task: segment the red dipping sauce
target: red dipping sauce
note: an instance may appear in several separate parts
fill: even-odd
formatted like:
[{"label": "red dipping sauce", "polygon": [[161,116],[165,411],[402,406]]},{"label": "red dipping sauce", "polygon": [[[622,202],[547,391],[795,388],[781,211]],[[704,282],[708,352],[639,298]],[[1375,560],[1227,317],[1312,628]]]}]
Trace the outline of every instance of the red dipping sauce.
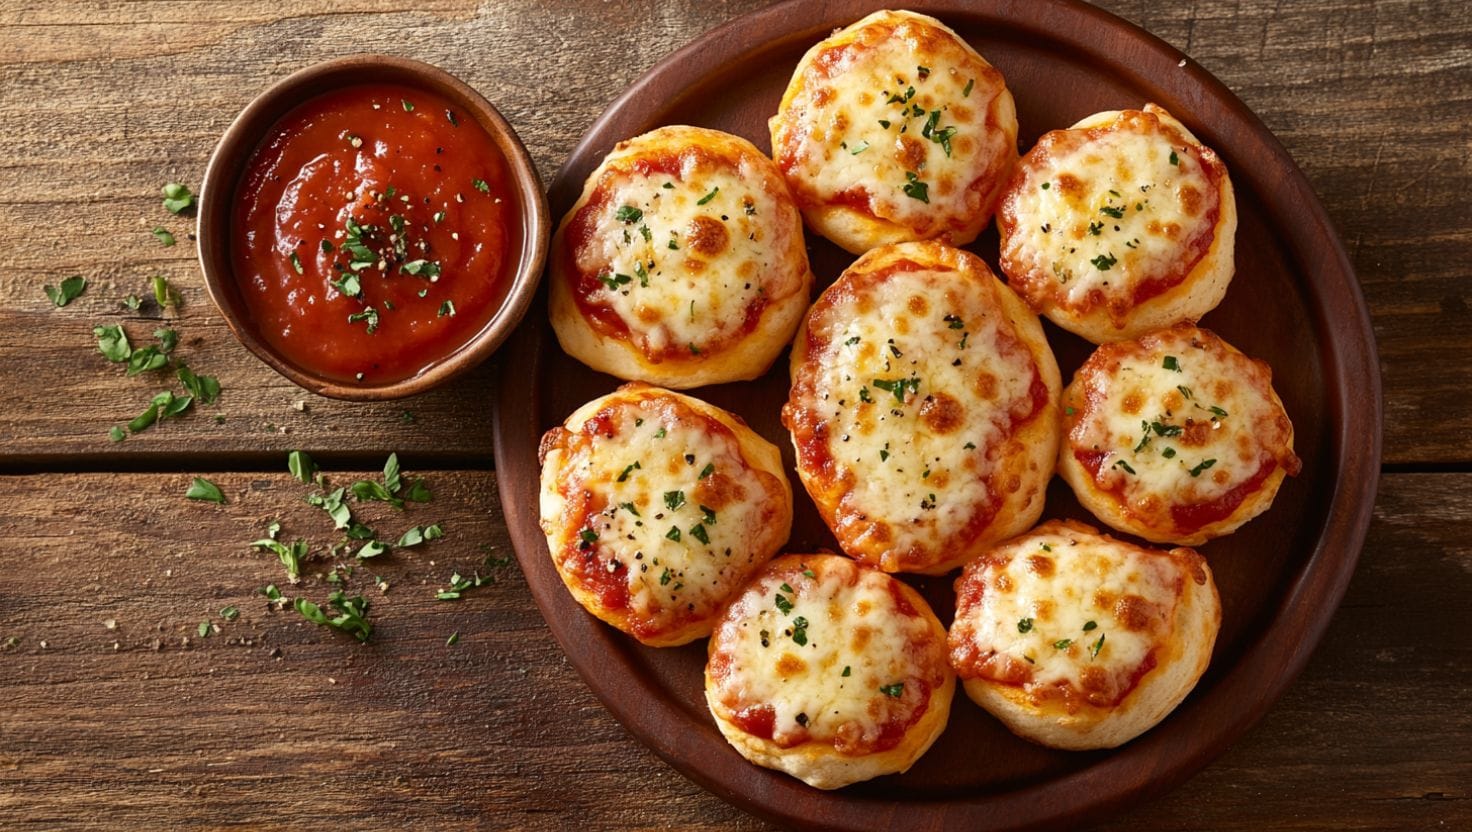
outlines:
[{"label": "red dipping sauce", "polygon": [[469,342],[484,328],[503,300],[515,266],[510,245],[519,213],[506,161],[489,135],[469,114],[441,96],[415,87],[383,84],[347,87],[315,97],[286,114],[248,161],[233,207],[231,257],[242,295],[259,332],[282,356],[310,373],[338,381],[369,386],[411,378]]}]

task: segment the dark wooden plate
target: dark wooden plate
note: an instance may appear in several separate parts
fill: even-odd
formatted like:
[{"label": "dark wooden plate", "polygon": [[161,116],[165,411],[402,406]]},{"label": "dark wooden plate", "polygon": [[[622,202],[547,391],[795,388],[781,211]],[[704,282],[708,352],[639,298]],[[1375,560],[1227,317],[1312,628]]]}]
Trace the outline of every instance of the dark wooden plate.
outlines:
[{"label": "dark wooden plate", "polygon": [[[1223,85],[1164,42],[1116,17],[1076,2],[934,0],[909,4],[954,28],[1004,73],[1017,102],[1023,150],[1047,130],[1063,127],[1092,112],[1157,102],[1224,156],[1236,186],[1240,218],[1236,277],[1223,304],[1202,322],[1248,354],[1268,361],[1295,427],[1304,473],[1285,485],[1272,509],[1236,534],[1203,547],[1219,582],[1225,617],[1211,666],[1190,698],[1157,728],[1118,750],[1082,753],[1048,750],[1017,739],[965,697],[957,695],[947,732],[909,772],[826,793],[743,761],[716,731],[701,694],[704,642],[664,651],[645,648],[587,615],[561,586],[537,523],[538,438],[580,404],[618,385],[562,354],[549,330],[544,301],[529,314],[505,358],[496,401],[495,446],[501,498],[520,563],[548,625],[590,687],[625,726],[680,771],[731,803],[784,824],[825,829],[1004,829],[1075,824],[1179,783],[1219,753],[1262,715],[1304,664],[1336,608],[1355,564],[1370,517],[1378,474],[1381,424],[1378,368],[1369,320],[1350,264],[1308,182],[1263,124]],[[558,217],[574,203],[585,178],[616,142],[664,124],[685,123],[732,131],[768,149],[766,125],[801,54],[831,31],[883,6],[870,0],[780,3],[708,33],[655,66],[611,106],[586,134],[550,188],[551,206]],[[785,357],[760,381],[698,389],[694,394],[739,414],[792,458],[790,442],[777,417],[787,387]],[[799,485],[790,552],[836,545]],[[854,258],[813,235],[808,248],[822,289]],[[1089,352],[1089,344],[1049,325],[1048,332],[1066,379]],[[953,604],[949,578],[913,580],[947,622]],[[1090,518],[1055,479],[1044,517]],[[994,230],[971,247],[995,266],[997,242]]]}]

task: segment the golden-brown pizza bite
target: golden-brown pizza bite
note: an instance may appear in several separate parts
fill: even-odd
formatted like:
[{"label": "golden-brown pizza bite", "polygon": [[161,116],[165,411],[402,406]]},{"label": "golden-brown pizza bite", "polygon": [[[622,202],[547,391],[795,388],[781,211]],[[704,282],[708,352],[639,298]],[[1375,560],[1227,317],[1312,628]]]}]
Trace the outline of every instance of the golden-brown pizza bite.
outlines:
[{"label": "golden-brown pizza bite", "polygon": [[540,503],[541,522],[555,566],[574,598],[595,616],[651,646],[677,646],[708,634],[721,605],[786,542],[791,525],[792,497],[777,448],[759,437],[735,416],[699,400],[642,384],[629,384],[582,407],[543,437]]},{"label": "golden-brown pizza bite", "polygon": [[812,280],[803,240],[800,215],[776,166],[746,140],[716,130],[671,125],[620,143],[588,179],[581,197],[563,220],[554,239],[551,254],[550,318],[563,350],[594,369],[620,377],[682,389],[759,377],[788,343],[808,300]]},{"label": "golden-brown pizza bite", "polygon": [[787,555],[770,562],[726,608],[712,633],[705,675],[705,697],[719,729],[736,750],[753,763],[785,772],[817,788],[833,789],[878,776],[907,770],[945,729],[956,682],[946,660],[946,632],[920,594],[892,577],[838,555]]},{"label": "golden-brown pizza bite", "polygon": [[904,11],[879,11],[838,32],[811,48],[801,60],[771,123],[773,156],[785,175],[811,228],[856,255],[883,244],[934,238],[957,246],[971,242],[990,220],[996,200],[1017,157],[1015,105],[1001,74],[949,28],[931,17]]},{"label": "golden-brown pizza bite", "polygon": [[1048,132],[1020,161],[998,209],[1001,268],[1011,285],[1034,308],[1060,326],[1095,343],[1125,340],[1186,320],[1197,320],[1221,301],[1234,272],[1234,245],[1237,217],[1232,185],[1221,160],[1164,110],[1148,103],[1143,110],[1108,111],[1088,117],[1068,129]]},{"label": "golden-brown pizza bite", "polygon": [[1271,383],[1271,370],[1265,363],[1249,358],[1212,333],[1187,323],[1130,341],[1103,345],[1081,366],[1065,393],[1064,439],[1057,468],[1084,506],[1108,526],[1152,541],[1196,545],[1230,533],[1270,507],[1285,477],[1299,473],[1302,464],[1293,451],[1293,427]]},{"label": "golden-brown pizza bite", "polygon": [[948,635],[950,660],[970,698],[1024,738],[1058,749],[1114,748],[1155,726],[1186,697],[1207,668],[1221,620],[1218,592],[1204,558],[1191,549],[1155,550],[1117,540],[1081,523],[1051,520],[969,562],[956,582],[956,614]]},{"label": "golden-brown pizza bite", "polygon": [[860,257],[814,304],[800,329],[792,351],[792,388],[781,418],[793,436],[799,476],[846,554],[886,570],[942,574],[993,543],[1029,528],[1040,515],[1059,440],[1057,415],[1060,375],[1038,319],[976,256],[933,241],[883,247]]}]

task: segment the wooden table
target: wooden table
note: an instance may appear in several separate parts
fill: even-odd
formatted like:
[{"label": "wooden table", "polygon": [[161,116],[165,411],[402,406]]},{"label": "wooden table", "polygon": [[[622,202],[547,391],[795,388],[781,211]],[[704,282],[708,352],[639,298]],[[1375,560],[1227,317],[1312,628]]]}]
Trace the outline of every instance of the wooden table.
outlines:
[{"label": "wooden table", "polygon": [[[706,29],[761,4],[758,0],[582,3],[575,0],[351,0],[101,3],[6,0],[0,10],[0,392],[0,827],[15,829],[340,825],[349,828],[766,828],[685,779],[628,736],[588,692],[552,641],[513,565],[496,495],[488,400],[491,365],[449,388],[396,404],[346,404],[305,395],[242,350],[205,296],[186,219],[162,211],[158,189],[168,180],[197,185],[214,140],[253,94],[296,68],[328,57],[372,49],[438,63],[487,94],[519,130],[547,180],[606,103],[653,62]],[[1348,596],[1307,670],[1259,727],[1182,788],[1123,814],[1102,828],[1472,829],[1472,318],[1467,277],[1472,256],[1472,25],[1458,1],[1403,3],[1342,0],[1208,4],[1113,0],[1103,4],[1184,50],[1238,93],[1280,137],[1315,184],[1351,253],[1375,320],[1386,394],[1385,463],[1374,524]],[[331,538],[325,520],[285,468],[291,449],[309,450],[340,483],[377,470],[390,450],[433,488],[433,503],[363,514],[386,530],[441,521],[446,538],[357,568],[348,585],[372,599],[375,639],[365,646],[269,606],[258,590],[285,577],[275,558],[247,548],[276,518],[286,537]],[[125,373],[98,354],[92,326],[122,322],[139,342],[163,324],[180,331],[179,357],[222,382],[222,402],[115,444],[107,430],[134,417],[163,382]],[[85,295],[54,309],[40,288],[77,272],[91,281]],[[453,602],[435,600],[454,570],[496,578]],[[194,474],[217,481],[229,500],[223,507],[182,498]],[[153,274],[165,275],[183,296],[178,310],[159,310],[148,287]],[[298,592],[324,600],[331,560],[318,559]],[[149,231],[162,224],[180,243],[166,249]]]}]

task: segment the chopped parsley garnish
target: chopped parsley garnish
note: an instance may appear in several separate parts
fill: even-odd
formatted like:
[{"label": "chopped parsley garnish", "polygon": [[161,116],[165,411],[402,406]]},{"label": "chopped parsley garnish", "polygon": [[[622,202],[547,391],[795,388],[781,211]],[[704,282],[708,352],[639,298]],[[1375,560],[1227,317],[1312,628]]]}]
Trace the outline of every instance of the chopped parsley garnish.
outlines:
[{"label": "chopped parsley garnish", "polygon": [[226,503],[226,499],[219,487],[208,479],[198,477],[194,477],[191,485],[185,495],[187,499],[213,502],[222,505]]},{"label": "chopped parsley garnish", "polygon": [[1201,473],[1210,468],[1215,464],[1217,460],[1213,458],[1204,460],[1196,466],[1190,469],[1189,473],[1193,478],[1198,477]]},{"label": "chopped parsley garnish", "polygon": [[341,294],[348,297],[361,297],[361,283],[358,277],[353,274],[344,274],[341,278],[330,282],[333,287]]},{"label": "chopped parsley garnish", "polygon": [[1102,634],[1099,638],[1091,647],[1091,657],[1096,658],[1098,655],[1104,644],[1105,640],[1107,634]]},{"label": "chopped parsley garnish", "polygon": [[355,323],[361,321],[366,322],[366,331],[369,335],[375,332],[379,323],[379,315],[375,308],[370,306],[365,309],[361,312],[348,315],[348,323]]},{"label": "chopped parsley garnish", "polygon": [[[787,615],[791,613],[793,606],[791,599],[781,593],[774,595],[774,603],[776,607],[782,614]],[[793,591],[784,584],[783,587],[789,593]]]},{"label": "chopped parsley garnish", "polygon": [[676,490],[665,492],[663,496],[666,506],[671,510],[677,510],[685,504],[686,500],[683,491]]},{"label": "chopped parsley garnish", "polygon": [[171,247],[175,245],[176,241],[174,235],[162,226],[157,226],[150,231],[159,241],[163,247]]},{"label": "chopped parsley garnish", "polygon": [[446,646],[453,646],[457,644],[460,638],[460,632],[457,630],[448,637],[446,641]]},{"label": "chopped parsley garnish", "polygon": [[1060,650],[1068,648],[1072,643],[1072,639],[1061,639],[1053,643],[1054,648]]},{"label": "chopped parsley garnish", "polygon": [[1228,417],[1227,411],[1217,406],[1210,406],[1208,409],[1214,416],[1220,419]]},{"label": "chopped parsley garnish", "polygon": [[618,208],[615,214],[615,219],[626,224],[632,224],[639,221],[643,216],[642,210],[632,205],[623,205]]},{"label": "chopped parsley garnish", "polygon": [[668,585],[672,581],[673,576],[669,568],[667,566],[663,571],[659,579],[660,586]]},{"label": "chopped parsley garnish", "polygon": [[1170,355],[1163,357],[1162,366],[1164,369],[1177,372],[1181,372],[1181,370],[1177,357]]},{"label": "chopped parsley garnish", "polygon": [[618,288],[631,282],[633,278],[624,274],[614,274],[602,273],[597,276],[598,280],[611,290],[618,290]]},{"label": "chopped parsley garnish", "polygon": [[1094,236],[1098,236],[1101,234],[1103,227],[1103,223],[1098,221],[1091,221],[1088,227],[1088,234]]},{"label": "chopped parsley garnish", "polygon": [[1127,461],[1120,459],[1115,462],[1112,467],[1120,468],[1127,473],[1133,475],[1137,472],[1131,467]]},{"label": "chopped parsley garnish", "polygon": [[[466,579],[457,572],[450,576],[450,585],[448,589],[437,592],[436,599],[446,601],[460,600],[465,591],[496,582],[493,576],[482,577],[478,573],[471,579]],[[507,560],[493,561],[488,559],[488,564],[495,565],[504,564]]]},{"label": "chopped parsley garnish", "polygon": [[616,482],[620,483],[625,482],[632,471],[640,469],[641,467],[640,463],[637,461],[625,467],[618,477],[616,478]]},{"label": "chopped parsley garnish", "polygon": [[1168,437],[1178,436],[1182,434],[1183,430],[1180,426],[1165,424],[1158,421],[1154,421],[1149,424],[1150,429],[1154,431],[1156,435]]},{"label": "chopped parsley garnish", "polygon": [[792,640],[799,646],[804,646],[807,642],[807,636],[806,629],[809,623],[804,616],[799,616],[793,620]]},{"label": "chopped parsley garnish", "polygon": [[164,208],[174,214],[180,214],[195,204],[195,197],[188,187],[178,183],[169,183],[162,187]]},{"label": "chopped parsley garnish", "polygon": [[405,112],[411,112],[414,110],[414,106],[411,102],[406,99],[401,99],[401,103],[402,107]]},{"label": "chopped parsley garnish", "polygon": [[1117,258],[1111,254],[1102,254],[1090,260],[1093,265],[1101,271],[1108,271],[1111,267],[1117,263]]},{"label": "chopped parsley garnish", "polygon": [[44,285],[42,289],[55,306],[59,308],[67,305],[74,299],[82,294],[86,287],[87,283],[86,279],[80,275],[73,275],[62,280],[59,286]]},{"label": "chopped parsley garnish", "polygon": [[954,314],[948,314],[942,319],[948,323],[948,328],[954,330],[964,328],[964,321]]},{"label": "chopped parsley garnish", "polygon": [[698,506],[702,516],[703,522],[707,525],[714,525],[717,521],[717,513],[712,509],[702,504]]},{"label": "chopped parsley garnish", "polygon": [[974,87],[974,78],[969,79],[963,90],[963,97],[969,97]]},{"label": "chopped parsley garnish", "polygon": [[906,170],[906,176],[907,182],[903,187],[903,192],[908,196],[924,203],[928,204],[928,184],[920,180],[917,174]]},{"label": "chopped parsley garnish", "polygon": [[1032,618],[1023,618],[1018,621],[1017,628],[1019,633],[1027,633],[1031,631],[1034,623]]},{"label": "chopped parsley garnish", "polygon": [[904,682],[897,682],[888,685],[880,686],[879,691],[892,698],[898,698],[902,696],[904,688]]},{"label": "chopped parsley garnish", "polygon": [[1169,163],[1173,166],[1179,166],[1179,158],[1177,153],[1173,148],[1169,158]]},{"label": "chopped parsley garnish", "polygon": [[698,524],[689,529],[690,535],[698,540],[703,544],[709,545],[710,540],[705,525]]},{"label": "chopped parsley garnish", "polygon": [[289,259],[294,271],[300,275],[305,273],[299,256],[297,252],[294,251],[290,254]]},{"label": "chopped parsley garnish", "polygon": [[886,379],[871,379],[871,384],[875,387],[892,393],[898,402],[903,403],[905,399],[905,390],[908,388],[912,394],[918,395],[920,380],[916,377],[890,380]]},{"label": "chopped parsley garnish", "polygon": [[717,186],[699,200],[697,201],[697,205],[705,205],[714,199],[719,192],[720,188]]},{"label": "chopped parsley garnish", "polygon": [[1183,385],[1177,385],[1177,390],[1180,391],[1185,399],[1189,400],[1193,398],[1193,394],[1190,388]]},{"label": "chopped parsley garnish", "polygon": [[417,259],[400,265],[400,272],[412,276],[419,276],[431,278],[441,275],[441,268],[440,263],[423,259]]},{"label": "chopped parsley garnish", "polygon": [[310,484],[317,471],[317,467],[314,461],[307,453],[300,451],[291,451],[288,455],[288,471],[303,484]]},{"label": "chopped parsley garnish", "polygon": [[681,532],[679,528],[675,526],[671,526],[671,527],[664,537],[673,541],[678,542],[681,540]]},{"label": "chopped parsley garnish", "polygon": [[178,302],[178,295],[172,288],[165,277],[157,275],[152,277],[152,287],[155,300],[161,308],[168,308],[176,306]]},{"label": "chopped parsley garnish", "polygon": [[1095,621],[1091,620],[1085,623],[1082,628],[1083,632],[1088,632],[1096,629],[1098,625]]},{"label": "chopped parsley garnish", "polygon": [[1170,447],[1165,447],[1161,452],[1162,456],[1167,459],[1174,458],[1177,452],[1174,448]]},{"label": "chopped parsley garnish", "polygon": [[708,463],[701,471],[698,476],[698,479],[705,479],[715,472],[715,467],[713,463]]},{"label": "chopped parsley garnish", "polygon": [[1050,190],[1051,183],[1046,181],[1041,184],[1041,190]]},{"label": "chopped parsley garnish", "polygon": [[849,151],[851,155],[857,155],[870,148],[870,144],[865,140],[854,145]]},{"label": "chopped parsley garnish", "polygon": [[452,300],[446,298],[442,303],[437,313],[437,317],[452,317],[456,315],[456,310]]},{"label": "chopped parsley garnish", "polygon": [[328,626],[353,636],[360,642],[367,642],[371,636],[372,626],[366,619],[369,603],[361,595],[350,599],[340,590],[336,590],[329,595],[329,602],[339,614],[330,618],[318,605],[304,598],[297,598],[294,603],[294,608],[306,619],[320,625]]},{"label": "chopped parsley garnish", "polygon": [[1100,213],[1104,214],[1110,217],[1118,219],[1123,217],[1125,209],[1113,206],[1105,206],[1100,209]]},{"label": "chopped parsley garnish", "polygon": [[487,182],[482,179],[476,178],[472,180],[472,184],[475,189],[483,193],[489,193],[490,189]]}]

